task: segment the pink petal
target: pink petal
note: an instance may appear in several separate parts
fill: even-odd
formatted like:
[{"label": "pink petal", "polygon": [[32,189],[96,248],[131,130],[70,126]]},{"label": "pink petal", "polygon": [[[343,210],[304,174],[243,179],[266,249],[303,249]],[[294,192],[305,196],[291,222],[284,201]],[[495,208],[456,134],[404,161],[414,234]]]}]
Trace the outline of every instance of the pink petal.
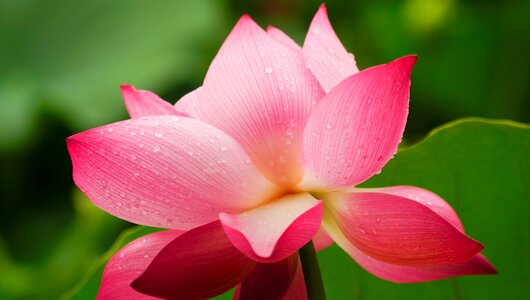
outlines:
[{"label": "pink petal", "polygon": [[174,107],[176,110],[184,112],[189,115],[197,115],[198,111],[197,110],[197,102],[200,101],[200,94],[202,87],[198,87],[198,88],[192,91],[185,95],[175,103]]},{"label": "pink petal", "polygon": [[389,263],[413,266],[440,265],[466,262],[483,248],[481,244],[468,237],[444,219],[425,206],[415,201],[403,197],[387,194],[366,192],[343,194],[333,199],[330,208],[340,229],[351,243],[357,248],[375,259]]},{"label": "pink petal", "polygon": [[239,250],[252,259],[262,262],[274,262],[285,259],[311,240],[320,226],[323,209],[322,201],[317,200],[307,193],[285,196],[273,202],[269,202],[251,210],[236,214],[222,213],[218,215],[228,237]]},{"label": "pink petal", "polygon": [[216,220],[220,211],[237,212],[255,207],[274,193],[274,186],[262,176],[237,142],[221,131],[195,119],[172,116],[158,116],[124,121],[79,133],[67,139],[68,149],[72,158],[74,180],[78,187],[100,208],[120,218],[143,225],[185,230]]},{"label": "pink petal", "polygon": [[121,89],[125,104],[131,118],[136,118],[148,116],[166,115],[187,116],[187,114],[176,110],[171,104],[165,101],[152,92],[144,90],[136,90],[132,85],[122,85]]},{"label": "pink petal", "polygon": [[303,152],[306,171],[301,187],[307,189],[350,187],[362,182],[380,171],[383,166],[393,157],[401,140],[405,125],[408,111],[410,76],[413,65],[416,60],[416,56],[407,56],[387,64],[371,68],[358,73],[343,81],[322,100],[309,119],[304,134],[304,143]]},{"label": "pink petal", "polygon": [[253,269],[256,263],[245,256],[235,249],[225,235],[219,221],[196,228],[185,233],[167,245],[153,260],[144,273],[137,278],[131,285],[137,291],[150,295],[166,299],[201,299],[213,297],[231,289],[248,275]]},{"label": "pink petal", "polygon": [[341,232],[338,228],[327,227],[335,242],[342,248],[360,265],[369,272],[376,276],[389,281],[403,283],[423,282],[466,275],[477,275],[496,274],[497,272],[492,264],[481,254],[476,254],[467,261],[459,263],[454,263],[432,266],[409,266],[393,264],[378,260],[364,253],[351,244]]},{"label": "pink petal", "polygon": [[138,292],[131,288],[130,284],[146,269],[153,259],[164,247],[183,233],[179,231],[169,230],[146,235],[131,242],[125,246],[112,257],[107,264],[104,270],[100,287],[97,296],[97,300],[144,299],[157,299]]},{"label": "pink petal", "polygon": [[322,250],[332,245],[333,244],[333,240],[322,226],[321,226],[313,238],[314,248],[318,251]]},{"label": "pink petal", "polygon": [[258,263],[254,269],[241,283],[237,288],[236,292],[233,299],[238,300],[281,299],[288,291],[295,276],[299,262],[299,258],[297,254],[275,263]]},{"label": "pink petal", "polygon": [[334,31],[328,18],[326,7],[322,4],[313,19],[303,45],[303,52],[307,59],[307,65],[319,81],[326,91],[329,91],[343,80],[359,71],[357,67],[353,54],[347,52]]},{"label": "pink petal", "polygon": [[447,202],[433,192],[413,186],[394,186],[392,187],[370,189],[357,189],[358,192],[370,192],[390,194],[407,198],[419,202],[427,207],[444,219],[456,228],[463,232],[464,232],[463,226],[457,214]]},{"label": "pink petal", "polygon": [[289,289],[285,295],[282,299],[285,300],[305,300],[309,299],[307,293],[305,282],[305,280],[302,268],[300,261],[299,261],[295,275],[295,276],[289,288]]},{"label": "pink petal", "polygon": [[283,186],[291,186],[301,179],[303,171],[300,155],[301,142],[304,125],[314,105],[322,98],[324,93],[317,81],[305,67],[301,53],[271,37],[247,16],[243,16],[228,37],[210,66],[200,93],[200,99],[196,103],[196,110],[190,112],[191,116],[218,127],[233,137],[244,147],[260,170],[272,181]]},{"label": "pink petal", "polygon": [[286,34],[284,32],[277,28],[269,25],[267,28],[267,33],[272,37],[278,41],[291,48],[296,51],[302,51],[302,48],[293,40]]}]

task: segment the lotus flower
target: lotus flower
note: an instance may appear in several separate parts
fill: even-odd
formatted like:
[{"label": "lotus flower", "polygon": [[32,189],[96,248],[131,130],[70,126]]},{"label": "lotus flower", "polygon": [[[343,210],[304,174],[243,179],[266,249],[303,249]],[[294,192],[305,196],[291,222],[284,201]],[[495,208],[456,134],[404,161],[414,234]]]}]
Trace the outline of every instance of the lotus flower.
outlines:
[{"label": "lotus flower", "polygon": [[75,183],[97,206],[111,214],[137,224],[171,229],[145,236],[127,245],[112,258],[106,267],[98,297],[102,299],[171,298],[188,299],[213,297],[237,286],[235,299],[303,299],[307,296],[297,250],[312,240],[319,250],[335,242],[366,270],[379,277],[393,282],[419,282],[469,274],[488,274],[496,271],[480,252],[483,246],[466,235],[458,217],[450,206],[436,194],[417,187],[403,186],[370,189],[354,188],[380,171],[393,156],[402,138],[408,111],[410,76],[416,57],[406,56],[386,64],[359,71],[353,56],[345,50],[330,25],[325,7],[321,6],[310,26],[302,48],[278,29],[269,26],[265,32],[246,15],[241,18],[224,43],[211,65],[202,86],[181,98],[174,107],[149,91],[136,90],[133,86],[122,86],[123,97],[131,119],[82,132],[67,139]]}]

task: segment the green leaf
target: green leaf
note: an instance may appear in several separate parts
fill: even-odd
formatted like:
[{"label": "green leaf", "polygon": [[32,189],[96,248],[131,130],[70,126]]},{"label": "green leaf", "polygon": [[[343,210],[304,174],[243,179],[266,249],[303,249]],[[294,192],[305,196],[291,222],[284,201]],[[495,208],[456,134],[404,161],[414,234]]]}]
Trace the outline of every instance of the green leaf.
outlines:
[{"label": "green leaf", "polygon": [[507,121],[490,121],[475,119],[470,119],[451,123],[434,131],[423,142],[399,152],[394,159],[385,166],[382,173],[365,183],[364,187],[380,187],[394,185],[414,185],[434,191],[448,201],[460,216],[468,234],[485,245],[483,252],[498,269],[499,274],[491,276],[470,276],[427,283],[409,284],[395,284],[378,279],[361,268],[346,254],[336,246],[319,253],[323,270],[326,291],[329,299],[483,299],[501,299],[507,296],[511,299],[521,299],[530,293],[530,222],[530,126]]},{"label": "green leaf", "polygon": [[161,229],[141,226],[136,226],[136,227],[125,230],[118,238],[112,247],[107,252],[87,273],[84,279],[72,290],[63,297],[65,299],[77,299],[81,300],[88,299],[95,299],[100,284],[102,273],[107,262],[112,256],[116,252],[128,243],[140,237],[160,230]]},{"label": "green leaf", "polygon": [[200,78],[205,68],[201,51],[226,25],[225,14],[220,2],[212,0],[183,1],[105,0],[84,1],[51,0],[47,1],[0,1],[0,28],[10,30],[0,30],[0,40],[9,41],[8,47],[0,47],[0,148],[14,149],[39,128],[35,126],[36,118],[42,112],[51,113],[62,118],[74,132],[118,120],[125,116],[125,109],[120,97],[119,84],[130,83],[145,89],[153,89],[160,93],[169,87],[185,83],[190,86],[192,80]]}]

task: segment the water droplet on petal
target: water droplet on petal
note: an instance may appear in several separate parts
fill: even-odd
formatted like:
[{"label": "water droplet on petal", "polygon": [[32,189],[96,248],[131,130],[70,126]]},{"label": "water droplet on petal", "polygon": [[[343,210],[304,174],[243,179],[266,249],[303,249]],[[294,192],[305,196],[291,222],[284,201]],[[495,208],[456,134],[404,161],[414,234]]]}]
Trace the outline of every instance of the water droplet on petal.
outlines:
[{"label": "water droplet on petal", "polygon": [[161,132],[154,132],[156,133],[153,135],[156,135],[154,136],[159,138],[163,136],[163,133]]},{"label": "water droplet on petal", "polygon": [[266,67],[265,69],[266,73],[271,74],[273,72],[273,68],[271,67]]}]

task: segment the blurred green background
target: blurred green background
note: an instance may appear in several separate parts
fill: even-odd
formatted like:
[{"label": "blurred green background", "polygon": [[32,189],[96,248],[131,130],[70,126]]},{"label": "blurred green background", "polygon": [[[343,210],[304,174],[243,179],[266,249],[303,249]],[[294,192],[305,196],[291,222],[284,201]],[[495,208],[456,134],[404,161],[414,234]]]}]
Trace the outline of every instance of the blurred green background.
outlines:
[{"label": "blurred green background", "polygon": [[[120,232],[130,225],[96,209],[73,186],[70,163],[64,141],[67,136],[85,129],[128,118],[120,95],[119,84],[126,83],[154,91],[171,102],[200,85],[210,62],[229,31],[243,13],[248,13],[264,28],[268,23],[282,29],[300,44],[320,1],[229,1],[199,0],[191,1],[103,0],[83,1],[61,0],[0,0],[0,299],[56,299],[74,286],[88,269],[110,246]],[[405,137],[408,142],[417,141],[433,128],[448,121],[467,116],[510,119],[530,123],[529,78],[530,64],[530,0],[496,1],[422,0],[343,1],[326,1],[332,25],[348,50],[354,53],[360,69],[387,62],[404,54],[417,53],[419,61],[413,73],[410,115]]]}]

